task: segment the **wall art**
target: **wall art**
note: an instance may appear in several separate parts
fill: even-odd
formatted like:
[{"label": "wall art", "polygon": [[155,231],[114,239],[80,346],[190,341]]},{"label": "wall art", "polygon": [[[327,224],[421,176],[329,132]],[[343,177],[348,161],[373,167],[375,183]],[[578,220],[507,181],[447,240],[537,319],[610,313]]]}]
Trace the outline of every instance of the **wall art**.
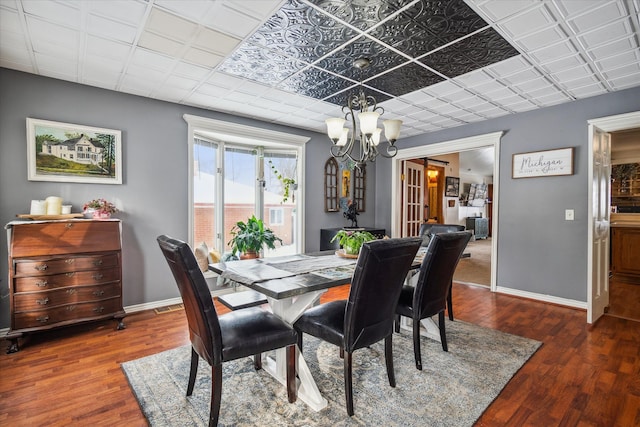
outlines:
[{"label": "wall art", "polygon": [[27,118],[28,180],[33,181],[47,181],[83,183],[122,184],[122,164],[121,131],[66,123]]}]

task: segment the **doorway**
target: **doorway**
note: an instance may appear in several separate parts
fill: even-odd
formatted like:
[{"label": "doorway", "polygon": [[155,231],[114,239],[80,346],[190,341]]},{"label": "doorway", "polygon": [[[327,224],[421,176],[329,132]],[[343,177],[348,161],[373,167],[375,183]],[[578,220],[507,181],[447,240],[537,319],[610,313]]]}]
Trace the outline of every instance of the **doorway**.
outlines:
[{"label": "doorway", "polygon": [[499,229],[499,225],[497,221],[498,214],[500,155],[500,138],[504,132],[493,133],[433,144],[399,150],[392,163],[392,199],[394,203],[391,214],[392,219],[391,226],[393,236],[402,236],[403,225],[402,216],[402,200],[401,196],[403,189],[401,174],[404,163],[411,159],[431,157],[489,147],[493,148],[494,163],[493,170],[492,230],[493,236],[491,240],[491,260],[490,287],[492,291],[496,291],[497,285],[496,281],[497,259],[498,251],[497,244]]},{"label": "doorway", "polygon": [[[609,233],[609,224],[608,217],[603,221],[596,221],[597,217],[593,211],[588,210],[588,230],[587,289],[587,323],[593,323],[604,314],[604,308],[610,306],[610,293],[608,273],[603,280],[599,266],[604,265],[608,266],[610,254],[609,246],[605,245],[601,250],[595,250],[599,237],[598,229],[606,228],[606,232]],[[635,112],[600,118],[587,121],[589,132],[588,147],[593,147],[594,135],[600,132],[608,133],[630,129],[637,128],[640,123],[640,112]],[[594,206],[594,202],[603,198],[601,186],[593,186],[594,171],[594,158],[595,154],[593,149],[589,149],[588,174],[589,195],[588,206]],[[607,212],[610,212],[610,192],[607,196]]]}]

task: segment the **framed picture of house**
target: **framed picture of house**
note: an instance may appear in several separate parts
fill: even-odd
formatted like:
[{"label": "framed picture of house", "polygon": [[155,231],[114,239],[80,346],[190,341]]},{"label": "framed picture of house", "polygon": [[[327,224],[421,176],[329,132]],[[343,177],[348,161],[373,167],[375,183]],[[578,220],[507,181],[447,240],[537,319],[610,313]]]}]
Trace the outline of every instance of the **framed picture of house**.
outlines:
[{"label": "framed picture of house", "polygon": [[457,197],[459,196],[459,192],[460,178],[458,177],[451,177],[447,176],[446,178],[445,187],[445,196],[448,197]]},{"label": "framed picture of house", "polygon": [[122,184],[122,164],[121,131],[74,124],[27,118],[28,181],[48,181],[82,183]]}]

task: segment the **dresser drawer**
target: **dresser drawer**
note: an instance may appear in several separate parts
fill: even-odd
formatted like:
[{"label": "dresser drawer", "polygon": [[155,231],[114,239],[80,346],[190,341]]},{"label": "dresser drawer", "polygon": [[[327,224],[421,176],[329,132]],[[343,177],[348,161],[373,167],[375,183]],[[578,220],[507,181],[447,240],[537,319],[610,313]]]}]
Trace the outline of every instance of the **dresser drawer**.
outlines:
[{"label": "dresser drawer", "polygon": [[71,221],[57,221],[28,224],[22,224],[12,227],[11,246],[11,254],[12,258],[45,255],[71,254],[76,253],[110,251],[120,250],[120,221],[69,220]]},{"label": "dresser drawer", "polygon": [[14,307],[16,313],[24,311],[45,309],[67,304],[74,304],[86,302],[98,301],[115,297],[119,297],[121,293],[120,282],[96,286],[82,286],[56,289],[49,291],[39,292],[19,293],[14,295]]},{"label": "dresser drawer", "polygon": [[41,328],[65,322],[70,323],[106,316],[122,310],[121,301],[120,297],[94,302],[90,302],[60,306],[48,309],[36,310],[25,312],[14,312],[14,324],[12,329],[20,329]]},{"label": "dresser drawer", "polygon": [[60,273],[73,272],[85,270],[91,270],[99,268],[118,267],[118,255],[114,254],[87,256],[52,258],[14,260],[15,276],[51,275]]},{"label": "dresser drawer", "polygon": [[13,282],[14,286],[13,293],[44,291],[58,288],[88,285],[96,285],[120,280],[120,271],[118,267],[107,269],[101,269],[90,271],[70,272],[62,274],[43,276],[14,278]]}]

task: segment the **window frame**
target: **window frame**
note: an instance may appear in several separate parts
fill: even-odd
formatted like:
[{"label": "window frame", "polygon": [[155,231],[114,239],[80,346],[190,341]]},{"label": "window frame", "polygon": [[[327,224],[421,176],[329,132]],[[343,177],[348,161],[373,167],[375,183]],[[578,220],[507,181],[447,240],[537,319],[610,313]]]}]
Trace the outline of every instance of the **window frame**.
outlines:
[{"label": "window frame", "polygon": [[[196,137],[200,138],[205,137],[216,142],[224,154],[225,143],[232,146],[240,145],[253,148],[264,147],[271,151],[283,150],[296,152],[298,163],[296,181],[301,190],[296,195],[299,221],[296,221],[296,252],[303,252],[305,247],[305,212],[304,171],[306,144],[311,138],[303,136],[229,122],[185,114],[183,118],[188,124],[187,144],[188,148],[188,242],[193,248],[194,214],[193,179],[194,173],[194,141]],[[215,248],[221,251],[224,247],[224,233],[217,231],[215,239]],[[216,175],[220,178],[224,169],[224,155],[217,157]],[[216,192],[224,201],[224,183],[223,179],[216,179]],[[216,223],[223,224],[223,209],[218,209],[216,213]],[[263,205],[260,209],[256,208],[258,212],[263,212]]]}]

